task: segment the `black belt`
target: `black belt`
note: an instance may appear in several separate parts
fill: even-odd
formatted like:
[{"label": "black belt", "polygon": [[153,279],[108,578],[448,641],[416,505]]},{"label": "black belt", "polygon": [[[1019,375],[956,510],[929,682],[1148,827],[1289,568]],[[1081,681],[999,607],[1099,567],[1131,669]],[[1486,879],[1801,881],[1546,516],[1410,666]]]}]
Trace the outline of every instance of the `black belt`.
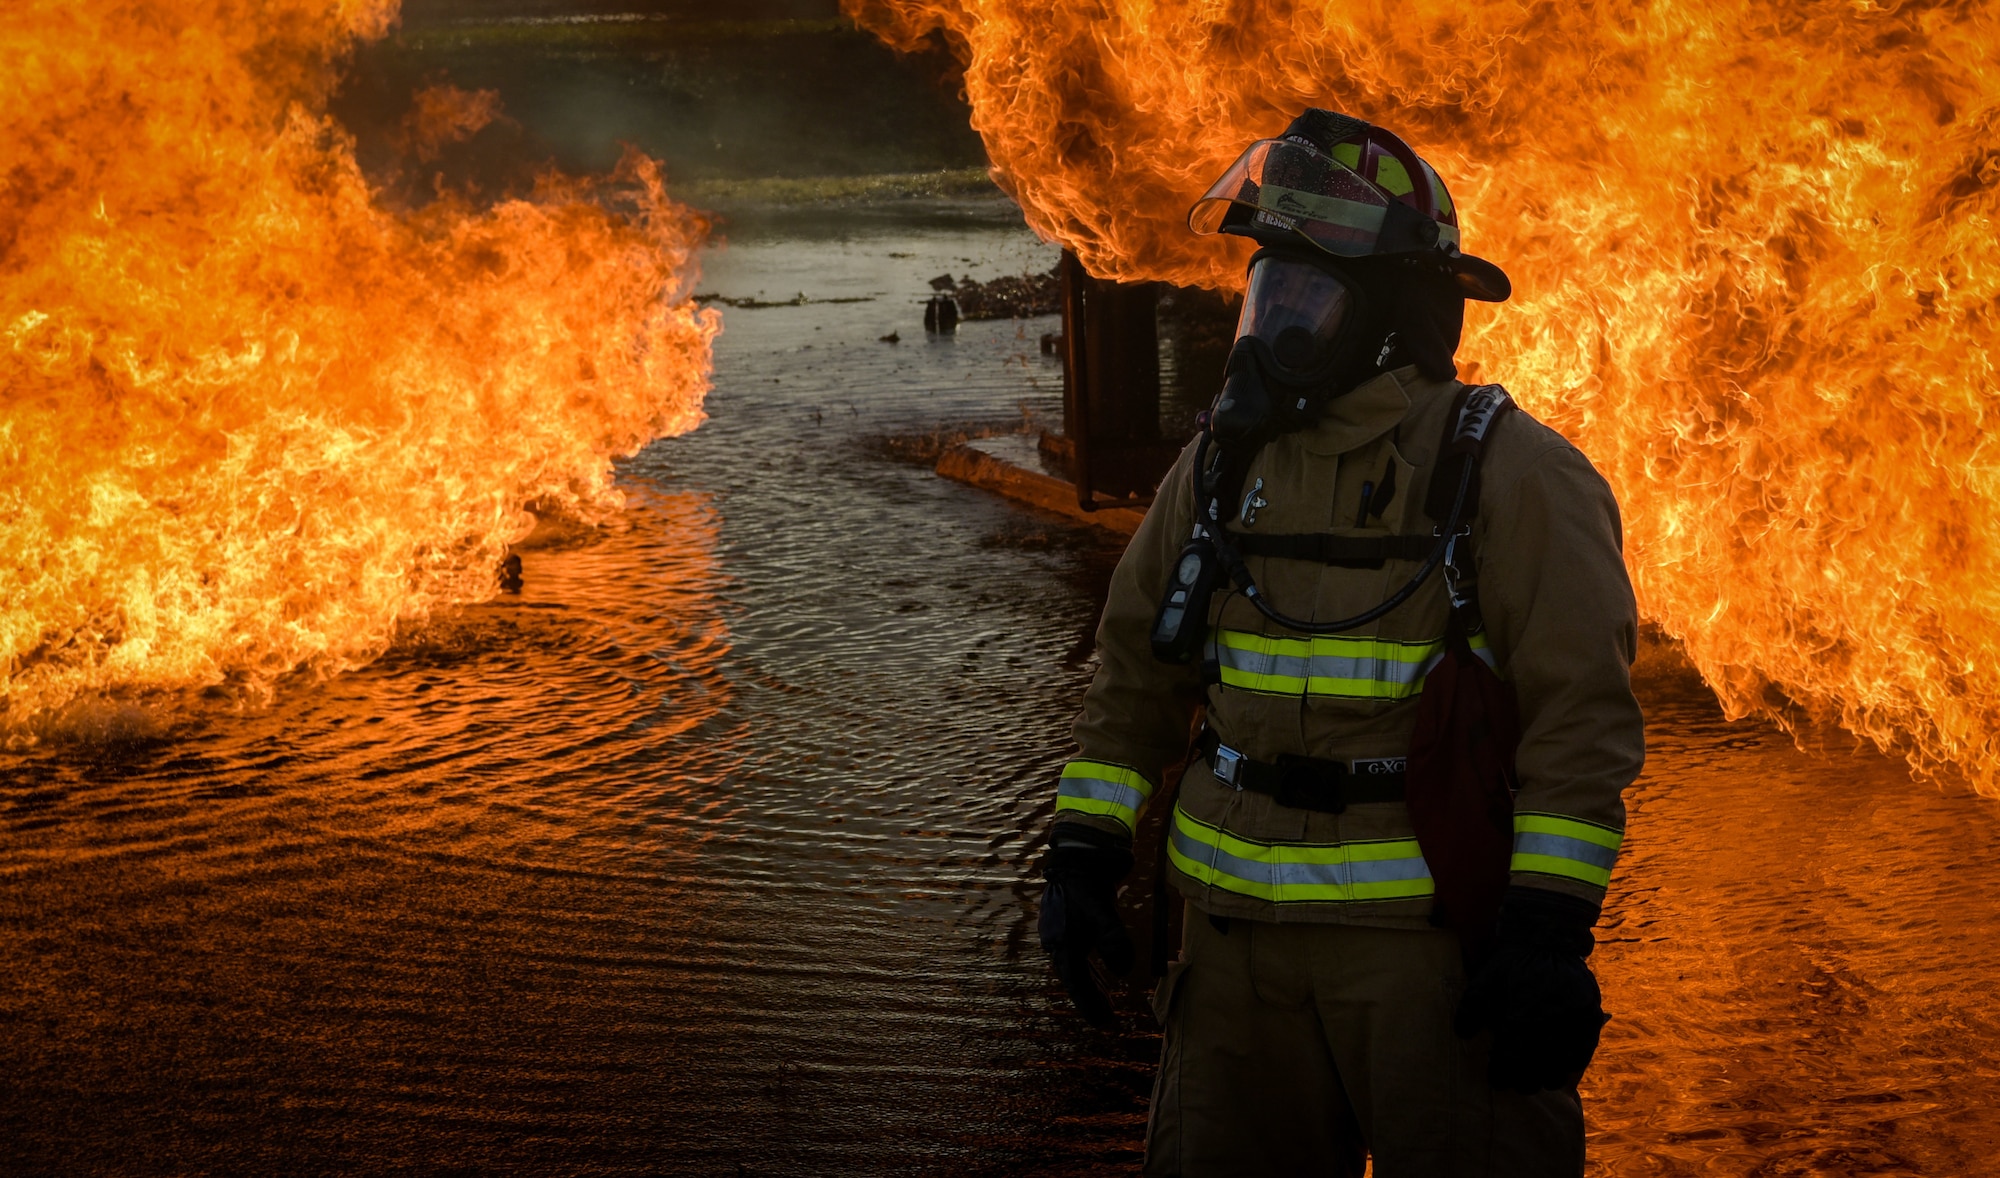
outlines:
[{"label": "black belt", "polygon": [[1282,805],[1319,812],[1340,813],[1350,804],[1405,800],[1405,757],[1361,759],[1351,763],[1282,753],[1275,763],[1256,761],[1222,743],[1212,729],[1202,734],[1198,747],[1208,756],[1216,779],[1238,790],[1249,790],[1273,796]]}]

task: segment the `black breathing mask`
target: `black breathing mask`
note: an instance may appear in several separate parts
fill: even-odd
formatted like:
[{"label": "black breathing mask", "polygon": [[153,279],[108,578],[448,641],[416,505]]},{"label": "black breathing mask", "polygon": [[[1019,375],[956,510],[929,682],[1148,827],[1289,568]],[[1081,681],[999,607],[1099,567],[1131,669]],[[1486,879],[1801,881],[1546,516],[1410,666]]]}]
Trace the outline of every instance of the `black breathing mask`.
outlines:
[{"label": "black breathing mask", "polygon": [[1215,440],[1224,445],[1256,444],[1309,423],[1334,391],[1333,384],[1364,316],[1360,288],[1318,258],[1297,251],[1266,248],[1252,258],[1236,340],[1226,365],[1224,384],[1210,417]]}]

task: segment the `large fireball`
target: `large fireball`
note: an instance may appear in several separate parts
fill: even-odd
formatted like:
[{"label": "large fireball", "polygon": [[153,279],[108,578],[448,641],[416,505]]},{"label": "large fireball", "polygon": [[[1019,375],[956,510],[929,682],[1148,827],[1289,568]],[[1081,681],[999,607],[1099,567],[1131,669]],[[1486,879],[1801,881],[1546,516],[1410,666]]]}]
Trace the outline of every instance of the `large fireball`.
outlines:
[{"label": "large fireball", "polygon": [[1627,556],[1645,614],[1683,645],[1731,713],[1827,717],[1930,770],[1955,764],[1985,793],[2000,795],[2000,450],[1994,436],[1996,340],[2000,340],[2000,9],[1993,5],[1716,0],[1693,3],[1466,4],[1453,0],[1112,0],[846,0],[851,13],[898,45],[941,33],[968,61],[967,90],[997,174],[1041,232],[1073,248],[1097,275],[1224,287],[1240,284],[1242,251],[1186,232],[1186,207],[1251,139],[1275,134],[1304,106],[1344,109],[1396,130],[1440,169],[1461,208],[1468,249],[1508,268],[1518,295],[1506,307],[1474,310],[1464,357],[1580,445],[1613,481],[1625,509]]},{"label": "large fireball", "polygon": [[[0,714],[18,719],[92,689],[265,682],[301,664],[336,670],[381,651],[400,622],[493,592],[495,562],[532,522],[523,505],[539,501],[586,515],[616,507],[610,459],[699,422],[716,320],[686,299],[702,222],[666,197],[657,168],[634,157],[614,184],[592,192],[551,182],[535,197],[477,211],[447,199],[416,213],[385,208],[358,170],[344,132],[320,113],[338,61],[355,38],[382,33],[395,15],[395,0],[26,0],[0,28],[0,371]],[[417,105],[430,139],[473,131],[493,111],[446,90]]]}]

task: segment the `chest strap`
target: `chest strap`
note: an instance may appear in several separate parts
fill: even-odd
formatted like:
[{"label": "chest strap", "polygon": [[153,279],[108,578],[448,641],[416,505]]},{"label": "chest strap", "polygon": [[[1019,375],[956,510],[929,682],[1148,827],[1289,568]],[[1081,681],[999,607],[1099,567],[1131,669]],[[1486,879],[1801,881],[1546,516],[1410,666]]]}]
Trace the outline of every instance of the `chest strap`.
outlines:
[{"label": "chest strap", "polygon": [[1269,794],[1281,805],[1318,812],[1341,813],[1351,804],[1402,801],[1406,799],[1404,758],[1399,757],[1358,760],[1352,763],[1285,754],[1273,762],[1259,762],[1220,742],[1215,732],[1205,729],[1198,743],[1218,780],[1236,789]]},{"label": "chest strap", "polygon": [[1356,569],[1380,569],[1387,560],[1422,561],[1429,556],[1438,543],[1438,537],[1418,534],[1357,536],[1322,533],[1292,534],[1262,534],[1231,531],[1229,538],[1238,551],[1246,555],[1302,561]]}]

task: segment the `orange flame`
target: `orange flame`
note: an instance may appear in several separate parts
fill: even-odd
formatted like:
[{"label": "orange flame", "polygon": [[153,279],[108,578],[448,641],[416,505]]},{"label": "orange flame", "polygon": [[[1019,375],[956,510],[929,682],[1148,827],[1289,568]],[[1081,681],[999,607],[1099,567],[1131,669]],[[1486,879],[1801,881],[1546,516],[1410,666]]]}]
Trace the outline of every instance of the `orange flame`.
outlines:
[{"label": "orange flame", "polygon": [[[496,560],[533,524],[523,504],[545,502],[588,517],[617,507],[610,458],[699,424],[718,319],[687,299],[704,222],[667,198],[655,164],[628,158],[616,193],[546,181],[534,196],[479,211],[445,199],[416,214],[385,209],[357,169],[348,138],[320,113],[339,57],[356,38],[385,32],[397,0],[26,0],[0,29],[0,339],[0,713],[18,718],[103,687],[257,683],[302,664],[335,671],[381,651],[399,623],[494,592]],[[424,97],[408,133],[420,155],[496,116],[492,97],[442,90]]]},{"label": "orange flame", "polygon": [[500,117],[501,106],[499,92],[490,90],[468,92],[453,86],[439,84],[416,93],[413,108],[397,135],[399,149],[422,163],[436,160],[444,146],[466,140]]},{"label": "orange flame", "polygon": [[996,173],[1038,231],[1073,248],[1098,275],[1223,287],[1240,285],[1241,244],[1191,237],[1185,208],[1251,139],[1275,134],[1303,106],[1345,109],[1396,130],[1441,170],[1463,212],[1468,250],[1504,264],[1517,284],[1512,304],[1472,312],[1464,355],[1582,447],[1614,483],[1626,511],[1627,555],[1645,614],[1680,642],[1731,713],[1830,718],[1929,772],[1955,764],[1987,795],[2000,788],[2000,457],[1988,439],[2000,314],[2000,69],[2000,7],[1837,0],[1699,0],[1687,5],[1245,0],[846,0],[849,13],[900,47],[941,33],[967,62],[966,88]]}]

